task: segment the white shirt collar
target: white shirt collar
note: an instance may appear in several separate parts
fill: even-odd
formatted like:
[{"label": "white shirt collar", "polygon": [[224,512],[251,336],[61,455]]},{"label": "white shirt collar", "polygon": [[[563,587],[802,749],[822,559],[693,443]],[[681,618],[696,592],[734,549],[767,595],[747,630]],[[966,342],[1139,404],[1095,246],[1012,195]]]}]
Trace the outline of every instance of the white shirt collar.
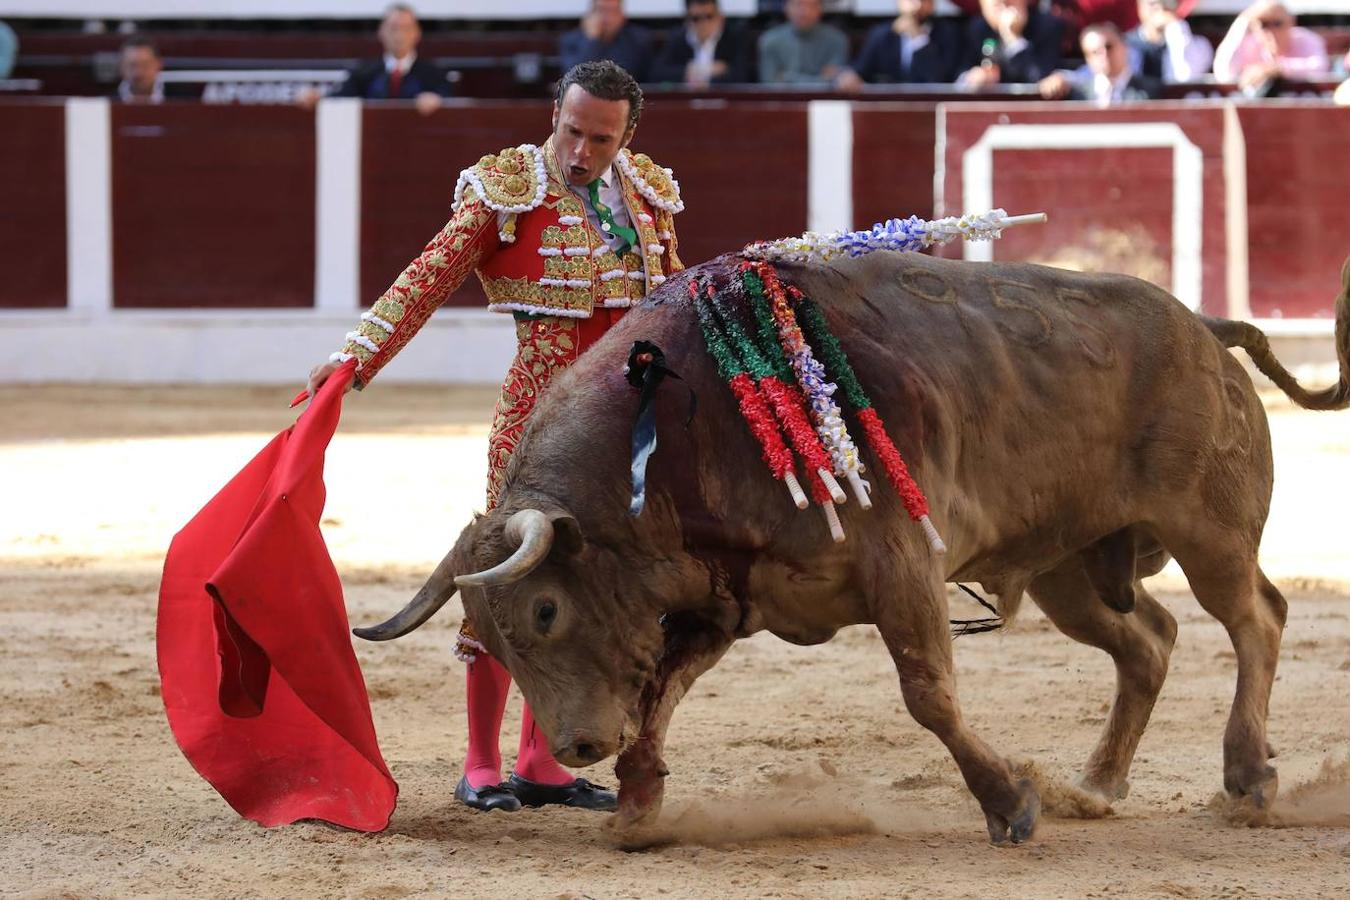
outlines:
[{"label": "white shirt collar", "polygon": [[1105,106],[1115,100],[1123,98],[1124,92],[1132,76],[1131,70],[1127,68],[1123,73],[1114,79],[1102,74],[1094,74],[1094,100],[1100,105]]},{"label": "white shirt collar", "polygon": [[396,60],[391,54],[384,54],[384,64],[386,72],[391,72],[398,70],[403,76],[408,73],[416,59],[416,53],[412,53],[400,60]]},{"label": "white shirt collar", "polygon": [[148,99],[134,96],[128,81],[124,80],[120,82],[118,89],[119,99],[123,102],[137,102],[157,104],[164,102],[164,93],[162,81],[157,77],[153,85],[151,93]]}]

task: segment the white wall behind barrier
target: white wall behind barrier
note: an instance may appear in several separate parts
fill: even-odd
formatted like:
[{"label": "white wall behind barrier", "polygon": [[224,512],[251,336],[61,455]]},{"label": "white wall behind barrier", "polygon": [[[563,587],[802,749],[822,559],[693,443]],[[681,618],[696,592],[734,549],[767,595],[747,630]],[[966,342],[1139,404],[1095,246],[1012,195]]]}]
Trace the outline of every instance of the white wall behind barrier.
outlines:
[{"label": "white wall behind barrier", "polygon": [[[319,311],[176,311],[172,313],[125,310],[93,315],[62,311],[0,312],[0,332],[14,352],[0,355],[0,384],[60,382],[144,383],[213,383],[292,384],[302,388],[309,370],[343,345],[344,335],[358,323],[358,311],[342,314]],[[499,384],[516,349],[512,317],[478,310],[445,309],[437,313],[379,375],[380,381]]]}]

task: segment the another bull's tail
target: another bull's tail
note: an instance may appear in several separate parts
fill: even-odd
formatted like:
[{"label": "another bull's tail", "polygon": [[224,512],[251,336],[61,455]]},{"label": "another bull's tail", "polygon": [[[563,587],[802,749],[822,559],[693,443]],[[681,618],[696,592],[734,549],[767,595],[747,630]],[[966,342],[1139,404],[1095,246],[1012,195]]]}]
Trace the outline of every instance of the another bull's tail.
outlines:
[{"label": "another bull's tail", "polygon": [[1255,366],[1301,407],[1314,410],[1339,410],[1350,406],[1350,258],[1342,269],[1342,288],[1337,298],[1335,310],[1335,339],[1339,370],[1339,379],[1336,385],[1317,391],[1310,391],[1304,388],[1278,360],[1270,348],[1268,337],[1259,329],[1249,323],[1205,316],[1201,316],[1203,323],[1227,348],[1240,347],[1246,351]]}]

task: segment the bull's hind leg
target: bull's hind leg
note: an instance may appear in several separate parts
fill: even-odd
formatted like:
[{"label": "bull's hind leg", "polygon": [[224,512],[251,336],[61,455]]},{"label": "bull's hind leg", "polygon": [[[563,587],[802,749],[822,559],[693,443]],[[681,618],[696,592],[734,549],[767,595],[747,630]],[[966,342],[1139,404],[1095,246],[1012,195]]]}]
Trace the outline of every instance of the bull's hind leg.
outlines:
[{"label": "bull's hind leg", "polygon": [[1032,836],[1040,810],[1040,798],[1029,781],[1016,781],[1006,760],[994,753],[964,722],[957,701],[945,589],[936,571],[897,572],[882,564],[874,571],[875,580],[868,591],[878,627],[896,664],[906,705],[914,719],[941,739],[952,754],[968,786],[984,811],[991,841],[1020,843]]},{"label": "bull's hind leg", "polygon": [[1237,660],[1237,686],[1224,737],[1224,786],[1231,796],[1249,798],[1261,809],[1273,801],[1278,789],[1277,771],[1266,762],[1271,754],[1266,731],[1269,702],[1287,610],[1286,600],[1258,567],[1254,540],[1239,532],[1212,525],[1178,534],[1162,535],[1163,542],[1179,562],[1200,605],[1223,624],[1231,639]]},{"label": "bull's hind leg", "polygon": [[1028,589],[1031,597],[1058,629],[1076,641],[1104,650],[1112,657],[1116,668],[1116,693],[1101,736],[1084,769],[1081,785],[1111,801],[1127,795],[1129,768],[1168,670],[1170,654],[1178,631],[1174,618],[1135,580],[1132,585],[1133,612],[1122,613],[1108,607],[1078,557],[1034,579]]}]

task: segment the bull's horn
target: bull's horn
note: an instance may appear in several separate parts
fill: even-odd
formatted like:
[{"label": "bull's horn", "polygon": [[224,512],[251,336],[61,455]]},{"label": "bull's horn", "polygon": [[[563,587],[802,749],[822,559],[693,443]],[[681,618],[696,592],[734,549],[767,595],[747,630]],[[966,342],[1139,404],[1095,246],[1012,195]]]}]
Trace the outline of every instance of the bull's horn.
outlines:
[{"label": "bull's horn", "polygon": [[552,545],[555,533],[552,523],[543,512],[533,509],[522,509],[512,515],[506,524],[503,533],[507,541],[519,545],[511,557],[494,567],[482,572],[460,575],[455,578],[455,584],[460,587],[481,587],[510,584],[520,580],[529,574],[547,557]]},{"label": "bull's horn", "polygon": [[452,549],[438,565],[426,583],[417,594],[402,610],[386,621],[374,626],[352,629],[355,635],[366,640],[383,641],[399,638],[418,628],[433,616],[456,592],[454,576],[456,550]]}]

